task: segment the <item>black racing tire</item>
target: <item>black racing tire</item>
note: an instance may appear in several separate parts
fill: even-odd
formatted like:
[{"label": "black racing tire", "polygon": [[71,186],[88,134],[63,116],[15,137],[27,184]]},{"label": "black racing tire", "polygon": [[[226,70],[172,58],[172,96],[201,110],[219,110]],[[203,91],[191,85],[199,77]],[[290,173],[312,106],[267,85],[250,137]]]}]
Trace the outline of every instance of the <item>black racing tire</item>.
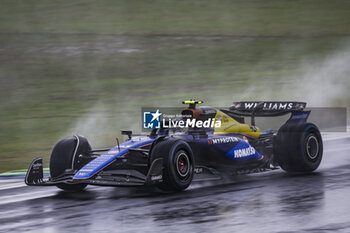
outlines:
[{"label": "black racing tire", "polygon": [[[73,156],[75,155],[77,156],[81,154],[89,154],[91,150],[91,147],[86,139],[80,136],[75,137],[71,137],[60,140],[54,147],[51,154],[50,161],[50,172],[51,178],[55,178],[61,175],[68,169],[80,169],[84,164],[78,164],[77,159]],[[66,191],[82,191],[88,184],[68,184],[62,183],[55,186]],[[79,144],[78,148],[76,148],[78,142]],[[77,138],[77,137],[79,137],[79,142]]]},{"label": "black racing tire", "polygon": [[166,191],[181,191],[186,189],[190,185],[193,178],[194,170],[194,159],[192,150],[190,146],[185,141],[173,139],[170,139],[157,143],[152,150],[150,158],[151,164],[155,159],[162,158],[163,160],[163,182],[158,185],[158,189],[159,188]]},{"label": "black racing tire", "polygon": [[274,159],[277,164],[284,170],[288,172],[296,172],[307,173],[316,170],[319,166],[322,159],[323,151],[323,144],[321,135],[319,130],[317,126],[311,123],[301,123],[297,124],[284,124],[279,130],[275,138],[274,143]]}]

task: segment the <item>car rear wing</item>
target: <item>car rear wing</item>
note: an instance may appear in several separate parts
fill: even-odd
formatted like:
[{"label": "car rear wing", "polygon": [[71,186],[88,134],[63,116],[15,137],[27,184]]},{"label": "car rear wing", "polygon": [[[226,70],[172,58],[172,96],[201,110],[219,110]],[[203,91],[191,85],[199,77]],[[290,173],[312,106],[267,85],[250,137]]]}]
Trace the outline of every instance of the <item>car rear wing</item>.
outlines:
[{"label": "car rear wing", "polygon": [[257,102],[251,101],[253,102],[234,102],[229,109],[223,109],[221,110],[230,115],[251,117],[252,123],[250,124],[255,125],[255,117],[268,117],[281,116],[290,113],[292,114],[290,118],[286,123],[302,122],[306,121],[309,115],[310,111],[304,111],[306,104],[305,102],[293,102],[275,101]]},{"label": "car rear wing", "polygon": [[234,102],[232,106],[229,109],[240,115],[245,116],[250,116],[254,111],[256,114],[256,116],[277,116],[286,114],[291,112],[298,111],[302,111],[306,108],[306,103],[304,102],[288,102],[276,101],[274,102]]}]

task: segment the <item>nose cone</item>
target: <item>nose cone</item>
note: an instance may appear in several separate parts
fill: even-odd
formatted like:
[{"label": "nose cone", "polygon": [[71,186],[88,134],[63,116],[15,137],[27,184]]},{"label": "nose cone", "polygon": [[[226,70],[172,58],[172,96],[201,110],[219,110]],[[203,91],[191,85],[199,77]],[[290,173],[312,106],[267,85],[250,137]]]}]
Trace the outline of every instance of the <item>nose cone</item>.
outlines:
[{"label": "nose cone", "polygon": [[96,158],[87,164],[78,171],[73,178],[74,179],[88,179],[90,178],[111,164],[119,157],[128,153],[129,152],[129,148],[133,148],[144,147],[150,145],[154,140],[147,137],[140,137],[138,138],[134,138],[123,143],[118,147],[118,146],[115,147],[101,155]]}]

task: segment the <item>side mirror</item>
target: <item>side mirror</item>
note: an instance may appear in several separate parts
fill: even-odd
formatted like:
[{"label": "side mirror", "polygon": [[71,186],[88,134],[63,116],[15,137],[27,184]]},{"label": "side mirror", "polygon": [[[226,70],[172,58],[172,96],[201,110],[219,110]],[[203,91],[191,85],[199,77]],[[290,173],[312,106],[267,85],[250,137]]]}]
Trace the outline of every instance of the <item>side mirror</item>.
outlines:
[{"label": "side mirror", "polygon": [[131,140],[132,131],[130,130],[121,130],[121,134],[123,135],[127,135],[129,140]]}]

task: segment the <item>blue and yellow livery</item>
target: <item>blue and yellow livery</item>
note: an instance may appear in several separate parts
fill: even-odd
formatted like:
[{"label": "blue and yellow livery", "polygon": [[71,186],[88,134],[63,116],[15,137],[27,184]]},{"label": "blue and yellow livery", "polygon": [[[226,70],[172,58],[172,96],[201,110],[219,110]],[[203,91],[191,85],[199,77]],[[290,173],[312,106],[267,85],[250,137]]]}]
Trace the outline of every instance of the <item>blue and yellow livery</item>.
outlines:
[{"label": "blue and yellow livery", "polygon": [[[201,122],[210,120],[215,122],[208,128],[197,127],[203,124],[195,124],[185,130],[168,127],[162,127],[152,130],[149,135],[133,135],[131,131],[122,131],[122,135],[128,135],[127,139],[121,144],[117,139],[117,144],[110,148],[92,149],[86,138],[77,135],[60,140],[53,148],[50,161],[50,177],[43,178],[42,158],[34,159],[28,170],[25,180],[25,184],[33,186],[55,185],[63,190],[76,191],[82,190],[88,185],[131,186],[154,185],[163,190],[172,191],[178,191],[186,189],[194,180],[221,179],[222,174],[239,174],[249,172],[257,172],[274,169],[279,167],[288,172],[312,172],[318,167],[322,158],[322,140],[319,130],[314,124],[306,122],[310,112],[305,110],[306,103],[300,102],[235,102],[230,108],[219,108],[199,106],[204,101],[189,100],[182,103],[189,105],[181,113],[185,118],[178,121]],[[277,130],[262,131],[255,124],[255,117],[269,117],[278,116],[291,113],[290,119]],[[250,124],[245,122],[246,118],[250,118]]]}]

